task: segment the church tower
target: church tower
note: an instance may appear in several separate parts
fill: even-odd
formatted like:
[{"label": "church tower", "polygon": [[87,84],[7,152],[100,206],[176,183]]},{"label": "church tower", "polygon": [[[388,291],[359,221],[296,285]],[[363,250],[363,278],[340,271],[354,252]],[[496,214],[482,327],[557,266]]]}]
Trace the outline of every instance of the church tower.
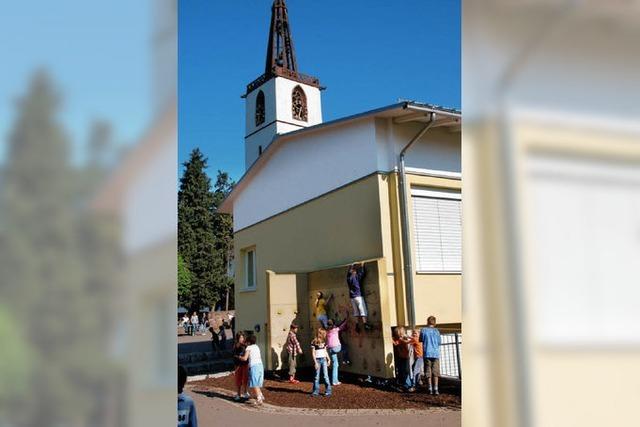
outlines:
[{"label": "church tower", "polygon": [[273,4],[266,60],[265,73],[248,85],[244,96],[246,103],[245,169],[249,168],[268,146],[276,135],[286,133],[317,124],[322,122],[320,83],[318,79],[298,72],[298,68],[285,0],[275,0]]}]

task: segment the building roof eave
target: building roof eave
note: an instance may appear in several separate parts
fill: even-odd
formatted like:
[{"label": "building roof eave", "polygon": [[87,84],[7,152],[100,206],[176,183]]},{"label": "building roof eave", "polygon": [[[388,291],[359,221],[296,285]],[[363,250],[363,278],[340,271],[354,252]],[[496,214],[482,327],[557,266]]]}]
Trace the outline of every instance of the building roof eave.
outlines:
[{"label": "building roof eave", "polygon": [[[411,101],[404,101],[349,116],[344,117],[275,136],[267,147],[251,166],[246,170],[244,174],[236,184],[231,192],[219,207],[219,212],[233,214],[233,204],[236,197],[249,182],[254,175],[265,165],[268,160],[279,148],[282,142],[296,137],[314,132],[325,130],[333,127],[362,119],[381,116],[391,118],[403,116],[409,116],[421,111],[426,114],[431,112],[447,116],[455,120],[442,122],[444,126],[459,125],[462,119],[462,115],[461,110],[442,107],[436,105]],[[416,116],[417,117],[406,121],[419,121],[420,117]]]}]

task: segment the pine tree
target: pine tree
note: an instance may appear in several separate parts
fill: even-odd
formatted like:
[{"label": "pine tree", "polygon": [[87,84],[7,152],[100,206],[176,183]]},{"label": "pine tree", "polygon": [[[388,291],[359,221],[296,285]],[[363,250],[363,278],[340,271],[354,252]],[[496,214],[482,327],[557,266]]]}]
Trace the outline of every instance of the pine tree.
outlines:
[{"label": "pine tree", "polygon": [[178,284],[178,305],[184,307],[189,307],[191,304],[190,300],[191,292],[191,273],[188,268],[181,255],[178,254],[177,276]]},{"label": "pine tree", "polygon": [[219,300],[225,303],[227,298],[229,298],[229,306],[233,308],[233,281],[228,274],[228,267],[233,257],[233,225],[231,215],[218,212],[218,209],[235,185],[227,173],[219,170],[217,176],[216,182],[213,195],[215,209],[213,218],[214,226],[213,225],[216,248],[216,255],[215,276],[216,290]]},{"label": "pine tree", "polygon": [[100,307],[105,305],[90,287],[92,274],[86,263],[90,254],[83,250],[81,240],[87,235],[79,227],[92,230],[87,214],[82,212],[80,194],[87,194],[75,185],[79,175],[70,162],[70,143],[56,116],[60,100],[46,72],[39,72],[34,77],[27,93],[18,104],[18,115],[9,139],[0,204],[0,275],[3,279],[0,288],[0,309],[10,312],[10,317],[18,322],[20,333],[29,349],[30,367],[28,398],[13,403],[9,421],[16,425],[38,426],[49,425],[82,425],[96,406],[91,393],[101,386],[100,371],[106,364],[104,360],[106,325],[100,323]]},{"label": "pine tree", "polygon": [[216,276],[216,247],[214,235],[214,199],[211,190],[211,182],[205,171],[207,167],[207,160],[200,150],[196,148],[191,152],[189,160],[184,163],[185,170],[180,180],[180,186],[178,196],[178,252],[183,258],[191,274],[191,294],[189,300],[190,304],[188,308],[192,311],[215,305],[217,298],[215,290]]}]

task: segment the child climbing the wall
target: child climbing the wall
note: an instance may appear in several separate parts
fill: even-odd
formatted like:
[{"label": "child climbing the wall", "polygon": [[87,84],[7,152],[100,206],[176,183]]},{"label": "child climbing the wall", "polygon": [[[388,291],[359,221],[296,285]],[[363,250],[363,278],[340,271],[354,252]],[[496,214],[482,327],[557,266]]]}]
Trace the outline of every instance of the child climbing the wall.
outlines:
[{"label": "child climbing the wall", "polygon": [[244,356],[246,349],[246,338],[244,332],[238,332],[235,337],[235,341],[233,354],[235,369],[234,374],[236,385],[237,394],[234,398],[235,401],[239,401],[243,399],[248,399],[249,395],[247,391],[248,373],[248,361],[241,360],[242,356]]},{"label": "child climbing the wall", "polygon": [[396,327],[393,332],[393,340],[395,360],[397,368],[397,380],[399,385],[407,391],[414,391],[412,383],[410,364],[409,346],[412,340],[405,336],[406,332],[404,327]]},{"label": "child climbing the wall", "polygon": [[320,379],[320,374],[322,373],[325,384],[325,396],[331,396],[332,389],[328,374],[328,367],[331,363],[326,346],[326,338],[327,332],[323,329],[318,329],[315,339],[311,342],[312,356],[314,361],[315,375],[312,392],[311,396],[319,396],[320,387],[319,383]]},{"label": "child climbing the wall", "polygon": [[263,386],[264,376],[264,369],[261,357],[260,349],[256,344],[257,340],[255,335],[250,335],[247,339],[248,345],[243,356],[239,359],[243,361],[248,361],[249,374],[248,387],[254,392],[255,404],[259,405],[263,403],[264,397],[261,391],[261,387]]},{"label": "child climbing the wall", "polygon": [[326,298],[325,300],[323,292],[319,291],[316,295],[316,299],[314,309],[316,318],[321,324],[322,328],[327,329],[327,323],[328,319],[326,306],[327,306],[333,297],[332,293],[327,300]]},{"label": "child climbing the wall", "polygon": [[436,318],[433,316],[429,316],[427,320],[427,327],[422,329],[420,335],[420,340],[423,345],[423,350],[425,370],[425,375],[428,381],[429,393],[438,395],[438,385],[440,374],[440,365],[439,361],[440,353],[441,336],[439,330],[435,328],[436,322]]},{"label": "child climbing the wall", "polygon": [[338,355],[341,351],[341,343],[339,337],[339,333],[346,328],[348,317],[346,317],[342,322],[336,325],[332,319],[328,319],[327,336],[327,349],[332,363],[331,370],[331,382],[334,387],[341,384],[338,377],[338,367],[339,369]]},{"label": "child climbing the wall", "polygon": [[[354,316],[361,321],[365,330],[370,330],[371,326],[367,321],[367,310],[365,301],[363,296],[362,285],[365,274],[364,262],[359,264],[354,263],[349,268],[347,275],[347,283],[349,290],[349,294]],[[356,326],[356,332],[360,332],[360,325],[359,322]]]},{"label": "child climbing the wall", "polygon": [[410,341],[410,345],[412,346],[414,354],[414,360],[412,368],[412,385],[415,389],[420,383],[420,379],[422,375],[424,365],[423,354],[423,347],[420,341],[419,336],[419,330],[415,329],[412,332],[412,336]]},{"label": "child climbing the wall", "polygon": [[297,337],[298,325],[294,323],[291,323],[286,343],[286,348],[288,352],[289,382],[295,384],[300,382],[295,378],[297,362],[296,359],[299,354],[302,354],[302,350]]}]

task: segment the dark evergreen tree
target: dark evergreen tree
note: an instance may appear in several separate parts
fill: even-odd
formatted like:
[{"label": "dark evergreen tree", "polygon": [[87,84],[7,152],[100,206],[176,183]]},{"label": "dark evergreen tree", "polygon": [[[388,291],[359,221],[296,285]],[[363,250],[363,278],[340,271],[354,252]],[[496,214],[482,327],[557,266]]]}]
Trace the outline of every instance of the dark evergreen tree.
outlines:
[{"label": "dark evergreen tree", "polygon": [[196,148],[191,152],[189,160],[183,164],[185,168],[181,178],[178,196],[178,252],[183,258],[191,274],[191,281],[190,310],[197,310],[215,305],[217,298],[215,289],[217,277],[215,272],[216,268],[216,247],[214,233],[214,201],[210,178],[206,175],[207,160],[200,150]]},{"label": "dark evergreen tree", "polygon": [[226,172],[218,171],[216,182],[213,193],[214,213],[213,219],[214,223],[214,235],[216,254],[215,274],[216,292],[223,308],[225,308],[228,299],[229,304],[229,308],[233,308],[233,279],[228,275],[229,265],[233,260],[233,229],[232,216],[217,211],[224,200],[233,189],[234,183]]},{"label": "dark evergreen tree", "polygon": [[177,272],[178,286],[178,305],[184,307],[191,307],[191,300],[190,302],[191,295],[191,274],[181,255],[179,253],[178,258]]},{"label": "dark evergreen tree", "polygon": [[[98,238],[99,232],[94,228],[80,195],[88,192],[78,188],[77,181],[85,176],[70,163],[70,143],[56,116],[59,104],[59,97],[46,73],[41,71],[35,75],[26,96],[19,101],[17,118],[10,135],[0,197],[0,275],[3,279],[0,288],[0,311],[10,312],[10,316],[20,327],[16,330],[28,349],[29,373],[27,397],[13,402],[0,402],[12,405],[7,421],[16,426],[85,425],[99,403],[95,397],[96,390],[103,389],[106,346],[108,328],[103,317],[105,281],[96,280],[96,270],[108,262],[106,251],[93,259],[95,253],[87,250],[85,238],[90,235]],[[11,383],[2,381],[0,387],[12,387]]]}]

